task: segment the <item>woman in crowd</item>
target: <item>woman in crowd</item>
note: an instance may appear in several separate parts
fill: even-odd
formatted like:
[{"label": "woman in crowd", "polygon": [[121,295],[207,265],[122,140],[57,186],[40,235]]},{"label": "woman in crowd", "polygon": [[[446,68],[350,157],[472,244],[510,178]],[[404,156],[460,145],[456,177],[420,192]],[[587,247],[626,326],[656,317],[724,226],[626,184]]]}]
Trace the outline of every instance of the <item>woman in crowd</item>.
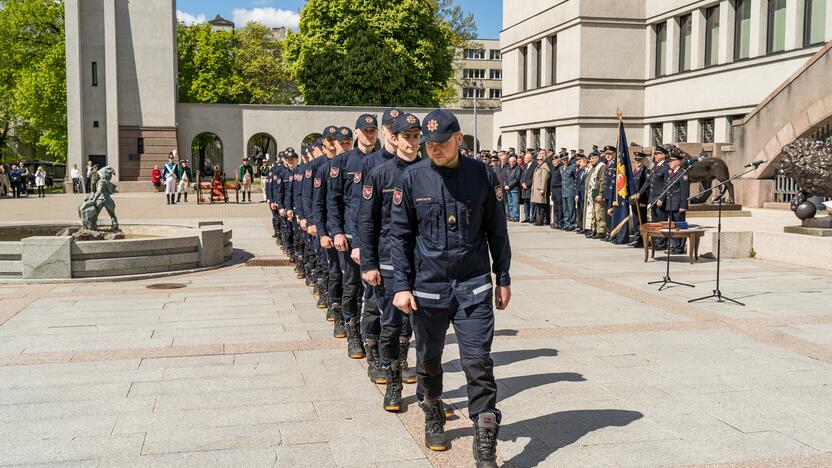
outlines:
[{"label": "woman in crowd", "polygon": [[537,166],[534,173],[532,183],[531,202],[535,204],[536,210],[536,214],[535,225],[539,226],[543,225],[545,213],[548,208],[550,170],[547,164],[545,164],[545,152],[542,151],[537,154]]},{"label": "woman in crowd", "polygon": [[154,165],[151,175],[152,184],[156,193],[161,191],[161,171],[158,166],[159,165]]},{"label": "woman in crowd", "polygon": [[43,166],[39,166],[36,171],[35,176],[35,185],[39,199],[45,197],[45,188],[47,175],[45,170]]}]

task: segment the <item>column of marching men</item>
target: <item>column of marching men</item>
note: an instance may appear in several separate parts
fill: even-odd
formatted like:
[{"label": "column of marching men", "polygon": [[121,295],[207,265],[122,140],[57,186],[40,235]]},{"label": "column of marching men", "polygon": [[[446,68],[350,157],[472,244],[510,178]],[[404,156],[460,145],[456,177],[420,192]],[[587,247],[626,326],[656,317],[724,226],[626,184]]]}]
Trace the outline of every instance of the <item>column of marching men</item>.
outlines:
[{"label": "column of marching men", "polygon": [[[389,412],[401,411],[403,383],[416,383],[417,401],[425,416],[425,443],[431,450],[444,451],[451,447],[443,428],[447,417],[453,416],[453,408],[443,401],[442,354],[448,327],[454,325],[463,369],[467,380],[468,412],[474,427],[474,457],[478,467],[496,467],[496,449],[501,413],[496,409],[497,389],[490,352],[494,331],[494,306],[504,310],[510,299],[510,250],[501,183],[487,165],[473,159],[460,157],[463,136],[456,117],[444,109],[429,113],[422,123],[416,116],[393,108],[384,111],[380,127],[375,114],[360,114],[353,128],[327,125],[319,139],[299,155],[290,147],[283,151],[271,169],[266,188],[276,240],[293,264],[298,279],[303,279],[317,297],[317,308],[326,310],[326,320],[333,322],[333,337],[345,338],[348,358],[367,360],[368,376],[372,382],[386,386],[382,407]],[[416,350],[416,372],[407,367],[411,339]],[[376,151],[379,132],[383,134],[383,145]],[[420,158],[421,144],[429,158]]]}]

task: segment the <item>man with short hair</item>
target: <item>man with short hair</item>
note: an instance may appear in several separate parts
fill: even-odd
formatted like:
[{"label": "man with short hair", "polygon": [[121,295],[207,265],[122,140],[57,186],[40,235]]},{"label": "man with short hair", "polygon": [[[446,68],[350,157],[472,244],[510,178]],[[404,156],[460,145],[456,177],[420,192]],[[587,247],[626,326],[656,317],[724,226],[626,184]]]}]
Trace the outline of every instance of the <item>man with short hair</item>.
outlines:
[{"label": "man with short hair", "polygon": [[533,156],[530,152],[522,152],[523,160],[523,170],[521,182],[523,203],[524,205],[524,218],[523,222],[531,224],[534,223],[536,212],[536,207],[531,201],[532,185],[534,173],[536,166]]},{"label": "man with short hair", "polygon": [[520,182],[521,184],[522,171],[518,165],[516,156],[512,156],[508,158],[508,165],[505,171],[504,189],[507,197],[508,220],[512,222],[519,222],[519,207],[521,191]]},{"label": "man with short hair", "polygon": [[[496,407],[497,388],[490,354],[494,331],[493,299],[498,310],[506,309],[511,295],[509,270],[511,255],[505,215],[501,202],[504,196],[503,187],[487,167],[473,159],[460,158],[459,151],[463,138],[457,118],[447,110],[435,110],[427,115],[422,122],[422,139],[430,159],[412,165],[403,172],[401,186],[394,190],[391,228],[394,275],[394,306],[406,314],[412,314],[417,350],[418,397],[425,415],[425,443],[430,450],[446,451],[449,447],[444,431],[445,416],[440,400],[443,390],[442,354],[448,325],[453,324],[459,348],[461,365],[467,380],[469,418],[474,424],[474,455],[479,468],[496,468],[496,447],[501,413]],[[492,287],[492,271],[496,278],[496,288]]]}]

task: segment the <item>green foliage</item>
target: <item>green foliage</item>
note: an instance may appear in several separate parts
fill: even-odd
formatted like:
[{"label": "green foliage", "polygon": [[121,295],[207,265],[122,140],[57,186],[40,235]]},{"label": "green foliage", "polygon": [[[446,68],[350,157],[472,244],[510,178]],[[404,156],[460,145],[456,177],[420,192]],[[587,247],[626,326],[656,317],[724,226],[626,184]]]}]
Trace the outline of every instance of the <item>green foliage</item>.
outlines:
[{"label": "green foliage", "polygon": [[290,103],[296,94],[296,89],[289,79],[282,63],[282,43],[274,39],[271,29],[261,24],[250,23],[238,31],[213,31],[208,24],[186,26],[180,23],[177,27],[179,72],[179,98],[181,102],[210,103],[282,104]]},{"label": "green foliage", "polygon": [[461,8],[451,6],[450,0],[309,0],[302,10],[299,32],[288,34],[286,56],[290,74],[295,80],[306,104],[344,105],[361,105],[438,106],[452,78],[455,49],[474,36],[473,18],[463,16]]},{"label": "green foliage", "polygon": [[64,9],[63,2],[52,0],[1,0],[0,5],[0,154],[9,155],[9,159],[20,157],[19,148],[25,146],[33,150],[33,157],[65,162],[67,153],[66,102],[66,65],[64,39]]}]

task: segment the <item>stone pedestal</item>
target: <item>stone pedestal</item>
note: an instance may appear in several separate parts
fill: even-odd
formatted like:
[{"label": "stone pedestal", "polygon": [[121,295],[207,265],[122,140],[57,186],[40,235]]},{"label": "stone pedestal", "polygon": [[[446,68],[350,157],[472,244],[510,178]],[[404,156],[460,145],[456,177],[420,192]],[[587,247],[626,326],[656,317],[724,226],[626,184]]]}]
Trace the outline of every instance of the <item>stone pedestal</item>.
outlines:
[{"label": "stone pedestal", "polygon": [[71,260],[71,237],[43,236],[45,237],[30,237],[22,240],[23,246],[22,259],[24,279],[68,279],[72,277]]},{"label": "stone pedestal", "polygon": [[222,264],[224,260],[224,233],[222,227],[207,227],[200,229],[200,233],[199,240],[200,244],[199,249],[199,267],[207,267]]},{"label": "stone pedestal", "polygon": [[784,232],[787,233],[799,234],[820,237],[832,237],[832,229],[822,228],[818,228],[799,226],[784,226]]}]

